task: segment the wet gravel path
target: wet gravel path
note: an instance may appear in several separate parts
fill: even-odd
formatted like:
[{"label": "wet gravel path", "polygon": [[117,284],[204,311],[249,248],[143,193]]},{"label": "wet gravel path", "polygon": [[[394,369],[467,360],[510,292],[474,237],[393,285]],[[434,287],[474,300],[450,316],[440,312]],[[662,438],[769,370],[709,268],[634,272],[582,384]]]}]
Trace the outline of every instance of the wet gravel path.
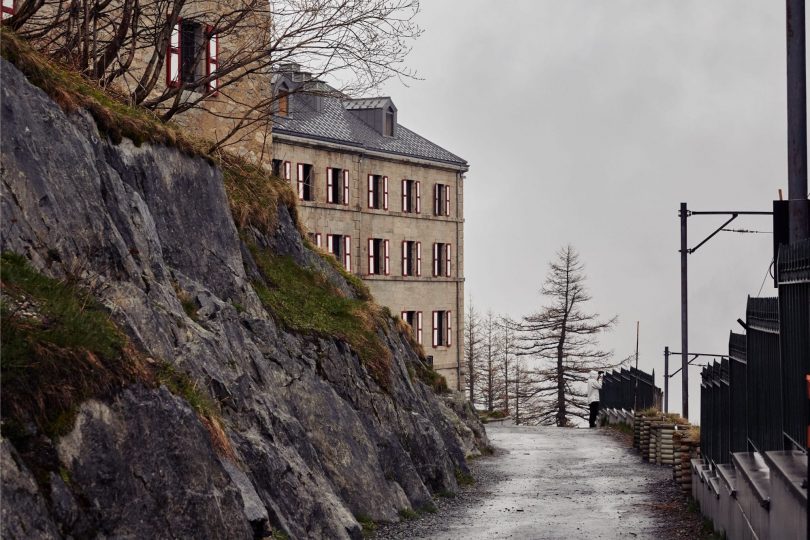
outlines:
[{"label": "wet gravel path", "polygon": [[376,537],[384,539],[553,539],[678,538],[669,515],[658,504],[663,496],[678,497],[670,478],[670,469],[644,463],[623,441],[600,430],[502,426],[489,425],[487,429],[491,441],[498,450],[495,455],[472,461],[472,469],[477,482],[453,499],[439,499],[438,511],[407,522],[380,527]]}]

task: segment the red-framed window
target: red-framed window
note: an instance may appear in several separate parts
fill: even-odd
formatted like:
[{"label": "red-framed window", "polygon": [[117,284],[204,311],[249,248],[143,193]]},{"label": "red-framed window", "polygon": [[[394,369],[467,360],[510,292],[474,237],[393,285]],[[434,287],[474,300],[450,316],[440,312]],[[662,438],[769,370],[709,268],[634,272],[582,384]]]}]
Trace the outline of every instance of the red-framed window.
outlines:
[{"label": "red-framed window", "polygon": [[402,243],[402,276],[421,276],[421,262],[422,257],[421,252],[421,241],[410,241],[404,240]]},{"label": "red-framed window", "polygon": [[368,177],[368,208],[373,209],[380,209],[389,210],[389,180],[387,176],[369,174]]},{"label": "red-framed window", "polygon": [[344,169],[340,169],[328,167],[326,171],[327,184],[326,188],[327,192],[327,202],[335,204],[349,205],[349,171]]},{"label": "red-framed window", "polygon": [[346,271],[351,272],[352,268],[351,260],[352,254],[351,236],[347,235],[339,235],[327,234],[327,242],[326,247],[327,251],[335,256],[338,260],[342,262]]},{"label": "red-framed window", "polygon": [[451,190],[449,185],[445,184],[440,184],[434,184],[434,215],[439,216],[450,216],[450,194]]},{"label": "red-framed window", "polygon": [[408,324],[412,329],[416,340],[420,345],[423,343],[422,338],[422,311],[401,311],[401,319]]},{"label": "red-framed window", "polygon": [[441,347],[450,347],[452,344],[452,312],[448,310],[446,311],[433,311],[433,322],[432,335],[433,333],[432,345],[434,348]]},{"label": "red-framed window", "polygon": [[388,239],[368,238],[368,275],[390,275],[390,243]]},{"label": "red-framed window", "polygon": [[421,213],[421,185],[420,181],[404,179],[402,181],[402,212],[407,213]]},{"label": "red-framed window", "polygon": [[433,277],[451,277],[451,244],[447,243],[433,243]]}]

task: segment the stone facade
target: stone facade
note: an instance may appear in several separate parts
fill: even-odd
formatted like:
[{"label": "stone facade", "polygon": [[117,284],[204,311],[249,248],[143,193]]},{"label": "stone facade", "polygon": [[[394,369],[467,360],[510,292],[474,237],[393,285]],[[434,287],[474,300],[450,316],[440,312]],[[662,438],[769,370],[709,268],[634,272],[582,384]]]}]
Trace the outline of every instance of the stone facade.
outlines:
[{"label": "stone facade", "polygon": [[[461,389],[463,382],[463,315],[464,311],[463,236],[463,180],[466,167],[410,157],[363,150],[343,145],[275,132],[273,140],[273,158],[282,162],[281,171],[286,171],[293,188],[297,191],[298,164],[312,165],[310,201],[299,200],[299,216],[312,237],[319,240],[323,248],[327,248],[327,235],[345,235],[351,237],[351,265],[348,269],[366,282],[377,301],[398,315],[405,311],[422,312],[421,340],[427,356],[433,358],[433,367],[446,378],[450,389]],[[349,204],[327,203],[327,167],[348,171]],[[389,241],[389,261],[388,274],[370,274],[369,241],[372,237]],[[388,177],[388,209],[371,209],[368,203],[368,175]],[[403,241],[421,242],[421,275],[403,275]],[[421,208],[420,213],[403,211],[403,183],[405,179],[420,182]],[[450,276],[434,276],[433,267],[433,243],[450,244]],[[450,311],[450,344],[446,345],[434,343],[434,311]],[[433,200],[434,184],[449,186],[450,216],[434,216]],[[416,266],[412,262],[411,273],[416,274]]]}]

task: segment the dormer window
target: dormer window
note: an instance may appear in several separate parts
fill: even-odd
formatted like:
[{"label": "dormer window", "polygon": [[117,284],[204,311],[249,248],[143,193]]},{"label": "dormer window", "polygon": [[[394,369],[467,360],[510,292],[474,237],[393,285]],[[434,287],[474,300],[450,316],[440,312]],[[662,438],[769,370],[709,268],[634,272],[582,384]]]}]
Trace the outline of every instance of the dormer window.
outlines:
[{"label": "dormer window", "polygon": [[395,120],[394,111],[392,107],[388,107],[385,111],[384,126],[384,131],[383,133],[385,136],[392,137],[394,136],[394,128]]}]

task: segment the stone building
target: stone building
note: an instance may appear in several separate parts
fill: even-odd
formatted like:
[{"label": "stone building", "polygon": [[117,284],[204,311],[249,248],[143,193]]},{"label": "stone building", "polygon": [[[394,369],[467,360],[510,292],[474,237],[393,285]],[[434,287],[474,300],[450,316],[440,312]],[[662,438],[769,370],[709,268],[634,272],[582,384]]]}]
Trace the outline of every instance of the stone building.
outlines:
[{"label": "stone building", "polygon": [[348,99],[291,67],[279,72],[274,83],[279,99],[273,130],[273,167],[276,173],[290,181],[299,198],[299,214],[314,243],[335,255],[348,270],[365,280],[376,300],[409,323],[435,369],[446,378],[450,388],[460,389],[463,382],[463,182],[468,162],[397,123],[399,113],[391,98]]}]

